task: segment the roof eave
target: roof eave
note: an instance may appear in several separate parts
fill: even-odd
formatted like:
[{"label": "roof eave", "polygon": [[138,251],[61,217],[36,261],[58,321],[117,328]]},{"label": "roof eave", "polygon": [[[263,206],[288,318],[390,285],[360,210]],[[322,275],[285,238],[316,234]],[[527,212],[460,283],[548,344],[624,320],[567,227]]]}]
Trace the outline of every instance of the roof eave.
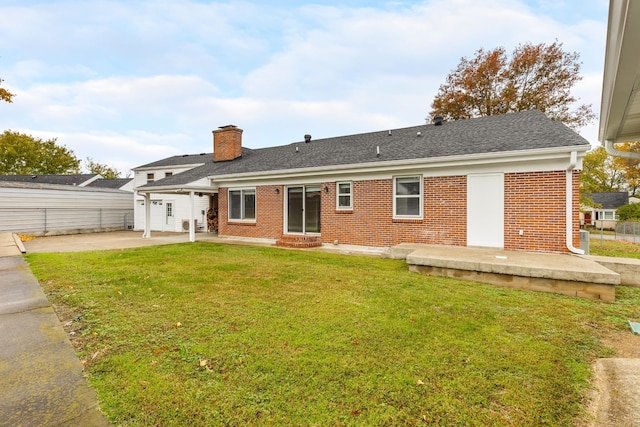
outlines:
[{"label": "roof eave", "polygon": [[252,180],[257,178],[264,179],[283,179],[294,176],[298,177],[309,176],[326,176],[347,171],[362,173],[380,172],[415,167],[442,167],[466,165],[477,165],[509,161],[518,161],[552,159],[558,158],[573,151],[577,151],[584,154],[591,148],[588,144],[580,145],[557,147],[524,151],[520,150],[499,153],[493,152],[477,154],[401,160],[382,162],[375,162],[306,168],[286,169],[268,171],[218,175],[211,175],[207,177],[211,182],[235,180],[239,181]]},{"label": "roof eave", "polygon": [[638,114],[638,88],[640,81],[638,74],[640,67],[640,58],[637,54],[637,47],[640,42],[640,2],[625,0],[611,0],[609,13],[601,105],[599,131],[598,138],[603,146],[608,141],[615,143],[640,140],[640,128],[634,125],[632,129],[624,129],[626,121],[633,115]]}]

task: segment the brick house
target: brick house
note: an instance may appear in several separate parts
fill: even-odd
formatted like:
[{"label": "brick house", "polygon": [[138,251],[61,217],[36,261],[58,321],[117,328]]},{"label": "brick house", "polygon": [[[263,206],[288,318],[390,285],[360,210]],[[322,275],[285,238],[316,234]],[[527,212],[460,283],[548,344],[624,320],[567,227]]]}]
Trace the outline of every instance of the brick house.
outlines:
[{"label": "brick house", "polygon": [[[579,172],[585,152],[591,148],[588,142],[563,124],[549,119],[538,110],[450,122],[435,121],[431,124],[315,140],[306,134],[304,140],[281,146],[257,149],[243,148],[242,129],[229,125],[213,131],[214,154],[175,156],[136,168],[136,222],[149,238],[153,222],[151,205],[154,198],[183,197],[188,208],[187,226],[204,213],[203,203],[217,214],[217,233],[221,236],[268,239],[282,246],[303,247],[324,244],[338,244],[385,247],[407,242],[445,245],[494,247],[515,250],[554,252],[580,252],[575,246],[579,243]],[[179,168],[165,178],[146,182],[144,177],[151,171]],[[188,227],[192,237],[196,227]]]}]

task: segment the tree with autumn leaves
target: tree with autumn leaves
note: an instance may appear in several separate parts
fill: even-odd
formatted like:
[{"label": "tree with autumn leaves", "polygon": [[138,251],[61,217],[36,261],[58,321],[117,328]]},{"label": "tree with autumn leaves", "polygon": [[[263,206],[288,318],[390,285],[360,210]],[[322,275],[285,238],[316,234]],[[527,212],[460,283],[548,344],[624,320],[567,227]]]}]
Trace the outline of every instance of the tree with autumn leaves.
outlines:
[{"label": "tree with autumn leaves", "polygon": [[557,41],[551,44],[534,44],[528,43],[517,46],[509,58],[503,46],[490,50],[479,49],[471,60],[463,56],[457,68],[448,75],[445,83],[441,85],[431,105],[431,116],[439,114],[446,120],[454,120],[495,115],[526,110],[537,109],[545,113],[551,119],[561,121],[571,128],[576,130],[594,120],[595,116],[590,105],[580,105],[572,109],[578,99],[571,94],[572,87],[583,78],[579,75],[580,68],[579,53],[564,52],[562,44]]},{"label": "tree with autumn leaves", "polygon": [[[559,120],[575,131],[596,119],[590,105],[583,104],[577,105],[579,99],[571,94],[571,89],[581,79],[579,53],[563,51],[562,43],[556,42],[549,44],[536,44],[528,43],[517,46],[509,57],[503,46],[490,50],[479,49],[471,59],[463,57],[457,67],[446,78],[432,102],[430,116],[440,115],[447,121],[502,114],[519,111],[538,109],[554,120]],[[603,147],[598,147],[585,155],[581,177],[581,193],[629,191],[631,195],[640,195],[640,161],[609,156]],[[640,152],[640,142],[627,142],[616,147],[621,150]]]},{"label": "tree with autumn leaves", "polygon": [[[600,146],[587,153],[583,161],[583,168],[581,174],[581,192],[586,193],[628,191],[631,196],[635,196],[640,195],[640,160],[629,159],[620,157],[614,157],[607,154],[604,147]],[[627,142],[622,144],[618,144],[616,148],[622,151],[640,152],[640,142]]]},{"label": "tree with autumn leaves", "polygon": [[[12,99],[15,95],[7,90],[1,87],[0,88],[0,100],[10,103],[12,102]],[[0,81],[0,85],[1,85],[3,81],[1,78]]]}]

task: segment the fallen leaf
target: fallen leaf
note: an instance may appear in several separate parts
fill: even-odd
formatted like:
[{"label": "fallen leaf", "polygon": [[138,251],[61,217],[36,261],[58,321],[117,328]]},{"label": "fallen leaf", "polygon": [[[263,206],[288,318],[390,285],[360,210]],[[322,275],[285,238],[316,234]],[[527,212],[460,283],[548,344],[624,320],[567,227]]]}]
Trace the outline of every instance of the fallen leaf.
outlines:
[{"label": "fallen leaf", "polygon": [[141,380],[139,381],[140,385],[142,385],[144,387],[148,386],[150,383],[147,381]]},{"label": "fallen leaf", "polygon": [[207,359],[203,359],[201,360],[200,361],[200,366],[203,367],[207,365],[208,361]]},{"label": "fallen leaf", "polygon": [[182,326],[181,322],[176,322],[175,325],[177,327],[181,327]]},{"label": "fallen leaf", "polygon": [[360,415],[361,413],[361,411],[356,409],[354,410],[352,410],[350,414],[353,416]]},{"label": "fallen leaf", "polygon": [[424,382],[423,381],[419,379],[418,381],[417,379],[417,385],[424,385]]},{"label": "fallen leaf", "polygon": [[152,366],[153,366],[157,364],[157,361],[153,360],[150,362],[151,367]]},{"label": "fallen leaf", "polygon": [[358,340],[353,340],[352,343],[352,345],[358,345],[360,344]]}]

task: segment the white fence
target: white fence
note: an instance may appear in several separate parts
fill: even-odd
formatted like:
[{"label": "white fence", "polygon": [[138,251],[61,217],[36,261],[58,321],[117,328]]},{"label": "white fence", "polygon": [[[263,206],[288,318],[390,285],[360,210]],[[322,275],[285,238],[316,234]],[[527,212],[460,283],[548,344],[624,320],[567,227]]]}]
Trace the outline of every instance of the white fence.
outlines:
[{"label": "white fence", "polygon": [[70,234],[133,229],[134,212],[133,201],[133,193],[118,190],[57,185],[0,182],[0,232],[13,232],[36,236],[62,234]]},{"label": "white fence", "polygon": [[116,208],[6,208],[0,207],[0,232],[12,232],[36,236],[66,234],[72,234],[133,229],[134,216],[133,208],[128,209]]},{"label": "white fence", "polygon": [[617,240],[624,240],[636,243],[640,243],[640,222],[634,221],[619,221],[615,227],[615,235]]}]

